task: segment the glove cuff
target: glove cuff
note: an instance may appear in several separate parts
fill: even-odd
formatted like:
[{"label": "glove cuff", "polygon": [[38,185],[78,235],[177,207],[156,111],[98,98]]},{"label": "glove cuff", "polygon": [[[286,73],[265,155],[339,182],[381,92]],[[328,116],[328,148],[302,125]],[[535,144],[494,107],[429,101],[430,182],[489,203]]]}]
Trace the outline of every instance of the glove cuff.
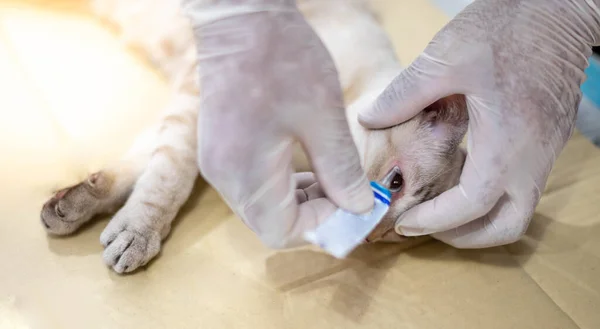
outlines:
[{"label": "glove cuff", "polygon": [[525,8],[525,12],[532,16],[529,17],[543,22],[545,27],[558,33],[562,33],[566,35],[578,36],[573,40],[585,46],[590,55],[592,46],[600,45],[600,0],[574,0],[570,1],[560,0],[529,0],[521,2]]},{"label": "glove cuff", "polygon": [[286,11],[294,11],[298,10],[296,6],[296,0],[181,0],[181,4],[184,15],[188,17],[192,26],[196,28],[213,22],[222,19],[230,17],[246,15],[261,12]]},{"label": "glove cuff", "polygon": [[[580,13],[580,17],[583,19],[587,26],[588,31],[584,32],[585,33],[590,33],[590,46],[600,46],[600,0],[581,0],[582,5],[578,8]],[[584,34],[583,36],[588,38],[588,36]]]}]

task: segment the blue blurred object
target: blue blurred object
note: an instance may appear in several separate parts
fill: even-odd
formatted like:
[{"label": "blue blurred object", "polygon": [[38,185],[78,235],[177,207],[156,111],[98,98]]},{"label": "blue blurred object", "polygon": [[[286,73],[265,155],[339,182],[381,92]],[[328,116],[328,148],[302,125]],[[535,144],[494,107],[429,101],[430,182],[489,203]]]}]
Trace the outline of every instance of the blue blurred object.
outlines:
[{"label": "blue blurred object", "polygon": [[473,0],[432,0],[433,4],[434,4],[449,17],[453,17],[461,11],[467,6],[473,2]]},{"label": "blue blurred object", "polygon": [[600,55],[596,53],[593,54],[589,61],[590,63],[588,67],[585,71],[587,78],[581,87],[582,97],[577,117],[576,126],[581,133],[598,147],[600,147]]},{"label": "blue blurred object", "polygon": [[585,71],[587,76],[587,80],[582,84],[581,89],[583,94],[589,99],[598,107],[600,108],[600,55],[594,54],[590,59],[590,63],[589,67]]}]

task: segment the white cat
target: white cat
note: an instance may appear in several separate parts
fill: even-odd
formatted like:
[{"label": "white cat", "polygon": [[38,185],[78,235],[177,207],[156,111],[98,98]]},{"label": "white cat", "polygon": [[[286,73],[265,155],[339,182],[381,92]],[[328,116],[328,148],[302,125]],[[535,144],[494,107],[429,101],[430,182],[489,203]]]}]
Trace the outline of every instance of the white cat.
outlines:
[{"label": "white cat", "polygon": [[[189,22],[180,12],[180,0],[92,0],[93,11],[100,17],[118,27],[126,43],[145,54],[168,79],[172,87],[172,98],[158,124],[142,134],[121,160],[89,176],[87,180],[59,191],[42,207],[41,220],[48,233],[62,235],[70,234],[98,214],[116,212],[99,239],[105,248],[103,260],[118,273],[130,272],[144,265],[159,253],[163,239],[168,235],[173,220],[188,197],[199,173],[196,160],[196,117],[200,109],[194,39]],[[378,180],[396,164],[401,170],[390,210],[380,225],[369,236],[368,241],[398,241],[402,239],[393,230],[394,220],[408,208],[434,197],[457,184],[465,157],[459,145],[466,132],[468,120],[464,98],[460,96],[447,97],[433,104],[422,113],[407,122],[389,129],[368,131],[357,123],[357,110],[369,105],[402,69],[390,41],[367,2],[360,0],[298,0],[298,6],[330,51],[338,69],[347,107],[347,114],[353,135],[369,179]],[[299,152],[297,168],[309,170]]]}]

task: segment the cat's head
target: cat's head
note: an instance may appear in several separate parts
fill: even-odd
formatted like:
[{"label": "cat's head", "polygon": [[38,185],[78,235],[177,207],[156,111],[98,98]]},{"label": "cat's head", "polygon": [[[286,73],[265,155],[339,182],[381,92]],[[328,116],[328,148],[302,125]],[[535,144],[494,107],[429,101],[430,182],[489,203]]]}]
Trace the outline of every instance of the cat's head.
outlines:
[{"label": "cat's head", "polygon": [[389,210],[384,219],[368,237],[368,241],[376,241],[385,235],[393,238],[395,221],[405,211],[418,204],[431,199],[458,184],[466,152],[459,146],[468,128],[468,114],[464,96],[458,95],[444,98],[434,103],[408,121],[390,128],[378,130],[368,130],[354,125],[353,132],[368,178],[373,181],[379,181],[396,166],[400,169],[392,184],[392,202]]}]

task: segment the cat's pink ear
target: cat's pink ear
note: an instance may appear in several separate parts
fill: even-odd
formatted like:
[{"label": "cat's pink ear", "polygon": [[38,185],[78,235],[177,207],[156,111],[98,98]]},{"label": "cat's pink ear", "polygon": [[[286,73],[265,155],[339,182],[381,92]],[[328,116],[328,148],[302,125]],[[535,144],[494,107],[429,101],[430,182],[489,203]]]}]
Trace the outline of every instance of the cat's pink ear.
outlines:
[{"label": "cat's pink ear", "polygon": [[448,144],[455,145],[460,143],[466,132],[468,127],[468,111],[465,95],[453,95],[441,99],[432,104],[422,111],[421,123],[432,128],[432,133],[439,139],[445,140]]}]

